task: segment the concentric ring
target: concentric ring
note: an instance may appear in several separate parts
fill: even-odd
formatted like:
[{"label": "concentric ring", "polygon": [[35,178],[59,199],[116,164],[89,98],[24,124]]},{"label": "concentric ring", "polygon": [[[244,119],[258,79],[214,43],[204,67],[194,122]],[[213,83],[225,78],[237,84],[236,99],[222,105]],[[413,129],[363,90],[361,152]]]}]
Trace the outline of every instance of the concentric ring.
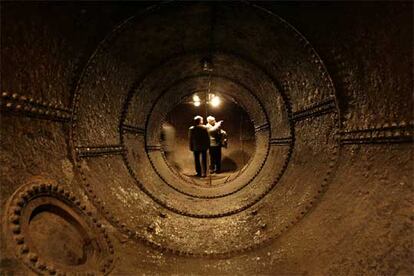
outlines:
[{"label": "concentric ring", "polygon": [[[238,57],[214,71],[220,76],[232,77],[231,72],[237,72],[234,76],[237,81],[242,81],[259,96],[269,118],[269,125],[256,125],[258,131],[268,131],[269,152],[263,166],[252,182],[239,191],[221,198],[195,198],[179,192],[167,185],[154,170],[147,150],[145,138],[155,133],[148,132],[145,122],[157,97],[151,88],[156,84],[160,93],[175,82],[200,70],[198,61],[184,68],[177,65],[190,54],[201,57],[212,49],[205,49],[209,30],[202,25],[210,15],[209,5],[199,4],[183,6],[171,4],[143,17],[132,19],[102,43],[83,74],[77,90],[75,109],[76,117],[72,130],[74,146],[78,149],[76,156],[80,175],[88,194],[97,207],[101,209],[109,221],[131,237],[146,241],[162,249],[191,254],[218,254],[229,251],[235,240],[241,238],[249,241],[243,247],[234,247],[231,251],[244,250],[278,235],[293,225],[306,214],[320,197],[329,181],[337,154],[335,135],[338,124],[338,114],[333,86],[322,62],[310,45],[295,29],[278,17],[249,5],[222,5],[218,11],[219,17],[215,31],[213,55],[220,61],[220,55]],[[175,22],[165,26],[163,38],[167,38],[161,47],[156,37],[146,38],[142,31],[156,27],[162,14],[162,22]],[[259,232],[254,224],[246,224],[254,214],[258,214],[258,225],[267,225]],[[186,32],[201,35],[196,38],[178,40],[173,38],[183,35],[184,26]],[[238,237],[224,229],[229,225],[238,225]],[[209,240],[200,232],[188,232],[188,227],[204,229],[209,235]],[[244,61],[260,69],[260,71],[244,70],[250,66],[236,66]],[[196,244],[186,243],[179,237],[186,236]],[[166,67],[162,66],[175,58],[177,64]],[[251,22],[255,22],[255,33],[251,32]],[[319,171],[312,167],[312,163],[319,163]],[[138,91],[141,98],[132,103]],[[271,81],[263,81],[262,75],[267,76]],[[249,18],[248,24],[239,18]],[[313,160],[304,160],[305,156],[311,156]],[[252,241],[248,238],[259,233]],[[168,74],[163,68],[167,68],[172,74]],[[246,32],[250,38],[244,39]],[[92,153],[83,150],[92,149]]]},{"label": "concentric ring", "polygon": [[[15,249],[17,257],[21,259],[25,265],[34,271],[41,274],[46,273],[52,275],[66,273],[83,273],[81,274],[94,273],[97,271],[107,274],[113,269],[114,261],[114,247],[105,228],[76,196],[65,188],[58,185],[53,181],[41,178],[34,178],[27,184],[20,187],[11,197],[7,205],[5,215],[5,227],[6,231],[10,232],[11,243]],[[44,213],[53,213],[63,221],[68,224],[77,229],[85,243],[89,243],[89,251],[93,251],[92,255],[85,256],[85,260],[81,263],[77,265],[71,265],[56,261],[56,257],[52,256],[45,256],[43,252],[39,250],[36,245],[40,242],[33,240],[32,235],[34,234],[31,226],[33,219]],[[46,219],[50,217],[43,218],[43,227],[50,227],[56,222]],[[84,250],[82,247],[78,250]]]}]

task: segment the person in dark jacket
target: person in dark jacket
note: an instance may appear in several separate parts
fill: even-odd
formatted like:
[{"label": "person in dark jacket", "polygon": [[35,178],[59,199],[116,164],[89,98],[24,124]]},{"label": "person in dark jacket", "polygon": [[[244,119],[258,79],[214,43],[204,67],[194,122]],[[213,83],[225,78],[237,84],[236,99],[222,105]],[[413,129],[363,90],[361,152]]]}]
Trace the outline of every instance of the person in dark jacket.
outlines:
[{"label": "person in dark jacket", "polygon": [[[193,151],[195,161],[195,165],[197,176],[202,177],[206,177],[207,163],[207,151],[210,145],[210,140],[209,135],[207,129],[203,124],[203,118],[200,116],[196,116],[194,119],[194,125],[189,128],[189,142],[190,150]],[[201,165],[200,162],[200,155],[201,157]]]}]

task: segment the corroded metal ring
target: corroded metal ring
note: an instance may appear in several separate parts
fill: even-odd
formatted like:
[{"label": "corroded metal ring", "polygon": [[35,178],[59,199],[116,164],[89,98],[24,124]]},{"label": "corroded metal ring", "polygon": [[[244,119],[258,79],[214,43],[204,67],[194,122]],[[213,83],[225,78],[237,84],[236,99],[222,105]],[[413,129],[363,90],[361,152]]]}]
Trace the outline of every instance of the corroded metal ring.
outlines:
[{"label": "corroded metal ring", "polygon": [[[131,164],[126,160],[131,151],[124,146],[122,124],[128,110],[121,102],[127,102],[146,76],[169,57],[201,49],[189,47],[170,52],[162,52],[157,56],[160,60],[133,63],[125,69],[145,68],[138,73],[134,70],[112,70],[119,67],[114,55],[128,53],[118,48],[122,44],[111,39],[127,37],[131,43],[132,34],[137,35],[136,41],[145,43],[137,30],[145,24],[136,24],[141,18],[134,18],[115,30],[99,47],[88,65],[76,91],[74,111],[77,119],[73,121],[71,143],[76,146],[99,146],[103,143],[110,143],[101,151],[96,151],[96,155],[80,156],[76,160],[80,165],[79,172],[87,192],[94,204],[103,210],[105,215],[121,232],[160,249],[182,255],[200,256],[205,255],[219,256],[252,249],[260,243],[272,240],[294,225],[314,207],[330,182],[338,155],[338,140],[333,138],[337,134],[339,112],[332,83],[324,65],[307,40],[289,24],[270,13],[266,14],[246,6],[239,9],[243,14],[254,17],[260,27],[264,20],[288,42],[275,44],[263,42],[263,51],[253,57],[242,51],[250,48],[241,42],[241,49],[225,48],[229,52],[234,51],[245,60],[256,60],[264,56],[267,62],[258,64],[267,71],[282,92],[288,115],[283,118],[289,125],[286,133],[269,137],[276,156],[276,149],[286,149],[287,158],[277,166],[283,168],[282,172],[262,179],[252,184],[263,183],[267,186],[257,194],[249,185],[244,202],[235,208],[218,209],[200,208],[197,213],[188,208],[180,208],[181,196],[173,191],[174,195],[159,198],[159,194],[147,193],[144,186],[138,188],[133,178],[124,176],[135,174],[130,165],[138,165],[142,171],[151,167],[138,162]],[[226,225],[223,221],[240,224],[251,216],[249,208],[257,210],[265,209],[255,218],[262,220],[258,225],[248,224],[249,228],[240,227],[240,233],[248,242],[236,248],[229,249],[233,237],[217,240],[214,245],[205,238],[189,232],[182,226],[190,224],[219,232]],[[147,108],[153,101],[148,100],[135,109],[141,112],[140,120],[127,122],[136,136],[133,140],[143,139],[145,128],[143,117],[148,115]],[[164,235],[148,235],[140,225],[150,225],[157,217],[160,210],[166,211],[169,217],[163,221]],[[306,163],[320,162],[319,171],[308,165],[306,177],[299,177],[297,167],[303,165],[302,159],[308,149],[314,151],[313,159]],[[169,236],[193,235],[206,249],[200,249]],[[225,9],[221,27],[236,21],[234,9]],[[104,86],[95,87],[101,77],[100,72],[107,74]],[[98,104],[110,111],[100,119]],[[106,189],[101,189],[103,180],[115,184]],[[249,239],[257,229],[264,233],[255,239]],[[103,96],[105,102],[96,103],[94,95]],[[134,208],[127,208],[138,202],[146,202]],[[272,121],[272,131],[280,127]],[[146,57],[141,52],[133,57]],[[146,151],[140,151],[139,156],[146,156]],[[270,168],[275,166],[268,166],[267,173],[273,172]],[[99,127],[95,128],[90,122],[94,122]],[[163,75],[156,79],[164,81]],[[120,145],[123,150],[115,150]],[[267,92],[275,91],[270,87]],[[117,212],[120,208],[126,212]],[[215,238],[211,232],[211,241]],[[91,107],[98,112],[91,112]],[[147,49],[136,47],[142,51]],[[165,185],[159,185],[163,190]]]},{"label": "corroded metal ring", "polygon": [[[58,185],[53,181],[41,178],[34,178],[27,184],[20,187],[10,198],[6,208],[4,223],[4,230],[8,235],[11,248],[14,248],[16,255],[25,265],[38,274],[62,275],[66,273],[92,274],[98,272],[108,274],[114,267],[114,247],[106,229],[77,197],[67,189]],[[81,263],[73,264],[63,262],[59,256],[47,255],[38,248],[39,242],[32,235],[38,235],[31,224],[39,219],[45,233],[59,221],[74,228],[84,243],[82,248],[77,249],[83,253]],[[51,221],[51,214],[58,219]]]}]

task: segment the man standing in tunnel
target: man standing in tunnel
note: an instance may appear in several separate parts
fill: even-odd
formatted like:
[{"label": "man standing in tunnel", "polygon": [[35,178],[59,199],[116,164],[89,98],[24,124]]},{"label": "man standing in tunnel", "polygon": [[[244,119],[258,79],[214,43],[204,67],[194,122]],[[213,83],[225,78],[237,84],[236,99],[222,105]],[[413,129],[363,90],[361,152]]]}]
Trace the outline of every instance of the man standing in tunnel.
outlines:
[{"label": "man standing in tunnel", "polygon": [[210,171],[213,173],[220,173],[221,169],[221,147],[224,146],[226,147],[227,141],[226,137],[227,135],[225,131],[220,128],[223,121],[216,122],[215,118],[212,115],[206,118],[208,123],[206,126],[207,127],[210,139],[210,147],[209,151],[210,155]]},{"label": "man standing in tunnel", "polygon": [[[199,116],[194,116],[194,125],[189,128],[189,142],[190,150],[193,151],[195,162],[195,166],[198,177],[205,177],[207,168],[207,151],[210,145],[210,140],[207,128],[203,124],[203,117]],[[201,156],[201,165],[200,162],[200,154]]]}]

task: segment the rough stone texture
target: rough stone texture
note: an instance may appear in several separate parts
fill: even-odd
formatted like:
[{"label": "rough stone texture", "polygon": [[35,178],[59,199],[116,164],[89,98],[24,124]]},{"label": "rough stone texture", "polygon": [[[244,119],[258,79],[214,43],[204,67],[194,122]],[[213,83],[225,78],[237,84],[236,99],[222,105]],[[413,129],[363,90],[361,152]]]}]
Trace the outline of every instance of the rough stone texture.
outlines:
[{"label": "rough stone texture", "polygon": [[[125,166],[125,156],[109,155],[75,161],[76,151],[72,146],[118,145],[121,138],[118,128],[126,95],[166,57],[187,50],[205,51],[209,43],[237,55],[216,71],[243,80],[252,90],[266,98],[270,92],[282,89],[291,99],[293,112],[300,111],[332,94],[328,78],[316,73],[315,54],[321,57],[333,82],[343,130],[361,129],[395,123],[399,126],[413,120],[412,80],[412,2],[387,3],[282,3],[256,2],[289,22],[311,43],[313,50],[301,36],[294,38],[288,32],[281,34],[271,15],[264,15],[239,3],[215,4],[219,16],[214,41],[208,41],[210,10],[207,5],[197,4],[194,9],[186,9],[190,4],[179,4],[142,18],[147,21],[131,32],[140,37],[122,36],[101,48],[102,52],[113,51],[102,64],[92,63],[89,68],[100,68],[83,77],[98,80],[77,90],[94,97],[80,97],[83,108],[76,118],[81,124],[79,143],[70,144],[71,124],[27,117],[25,113],[9,112],[2,97],[1,114],[1,191],[2,229],[7,218],[3,212],[6,202],[19,187],[34,176],[52,178],[95,206],[115,242],[117,258],[112,274],[117,275],[127,274],[276,275],[408,275],[413,274],[413,192],[412,143],[343,145],[338,149],[336,112],[294,122],[295,139],[288,166],[273,190],[248,209],[233,215],[212,219],[190,217],[167,209],[139,189]],[[142,12],[150,3],[2,3],[1,90],[72,108],[77,81],[81,71],[101,40],[120,22],[132,15]],[[147,169],[139,172],[143,180],[153,179],[152,185],[161,184],[159,197],[174,205],[203,213],[208,209],[208,200],[202,200],[193,210],[189,209],[191,200],[165,186],[147,163],[135,163]],[[232,204],[241,206],[256,196],[278,176],[270,174],[279,154],[273,149],[267,164],[268,168],[240,195],[234,194]],[[13,246],[6,242],[8,235],[2,230],[0,274],[31,272],[15,255]],[[288,112],[284,113],[282,99],[269,98],[265,105],[268,113],[274,113],[271,122],[272,131],[284,126],[281,138],[289,135]],[[180,77],[186,74],[174,63],[154,79],[162,87],[175,80],[173,76],[163,76],[168,70]],[[246,60],[270,74],[276,81],[260,84],[263,76],[247,67],[237,65]],[[183,251],[193,253],[220,253],[248,247],[253,244],[259,244],[250,250],[212,256],[179,256]],[[137,151],[128,151],[135,159],[144,158],[143,141],[133,138]],[[136,59],[132,61],[129,51],[120,51],[126,44],[134,49]],[[115,82],[107,81],[112,74],[125,74]],[[227,209],[231,204],[222,203],[211,210]],[[137,105],[147,109],[152,102],[144,100]],[[185,29],[187,17],[194,19],[193,24]],[[236,24],[238,11],[243,22]],[[39,240],[41,248],[48,248],[44,241]],[[87,141],[85,133],[92,133]]]}]

